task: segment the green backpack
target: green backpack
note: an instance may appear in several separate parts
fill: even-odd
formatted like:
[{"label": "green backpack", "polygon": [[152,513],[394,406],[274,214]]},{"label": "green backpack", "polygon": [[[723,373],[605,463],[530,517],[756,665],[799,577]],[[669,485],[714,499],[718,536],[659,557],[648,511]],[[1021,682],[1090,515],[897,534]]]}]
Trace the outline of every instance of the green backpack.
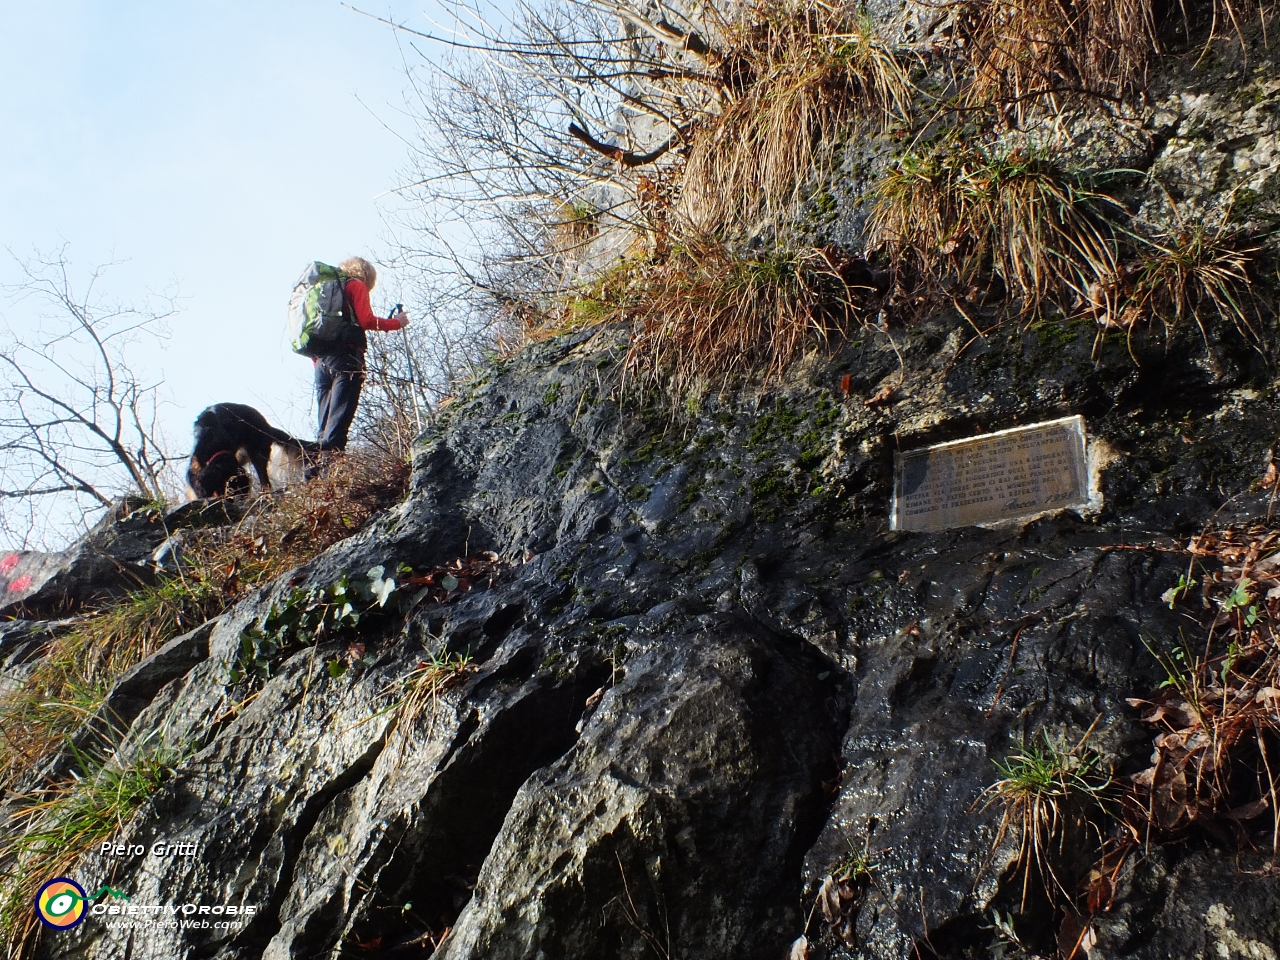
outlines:
[{"label": "green backpack", "polygon": [[337,268],[317,261],[309,264],[295,285],[290,301],[288,315],[288,330],[292,349],[301,355],[315,357],[323,346],[342,341],[350,325],[345,312],[345,283],[348,277]]}]

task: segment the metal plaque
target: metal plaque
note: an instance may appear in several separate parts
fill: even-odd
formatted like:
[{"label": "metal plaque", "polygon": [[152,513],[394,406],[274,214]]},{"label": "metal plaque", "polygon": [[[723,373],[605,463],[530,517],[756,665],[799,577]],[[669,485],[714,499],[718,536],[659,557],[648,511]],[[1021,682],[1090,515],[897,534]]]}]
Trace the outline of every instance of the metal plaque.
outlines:
[{"label": "metal plaque", "polygon": [[1086,505],[1090,500],[1085,424],[1079,415],[930,446],[896,455],[891,529],[928,532],[1028,516],[1045,511]]}]

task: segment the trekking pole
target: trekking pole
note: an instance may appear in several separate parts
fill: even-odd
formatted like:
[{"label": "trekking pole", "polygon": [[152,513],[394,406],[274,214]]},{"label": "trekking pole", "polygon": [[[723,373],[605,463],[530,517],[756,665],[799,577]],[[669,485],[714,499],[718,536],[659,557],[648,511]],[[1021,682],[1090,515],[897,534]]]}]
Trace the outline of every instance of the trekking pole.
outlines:
[{"label": "trekking pole", "polygon": [[[416,428],[420,435],[422,431],[422,419],[418,394],[418,383],[409,340],[407,333],[407,325],[402,325],[401,329],[403,335],[406,352],[406,358],[409,368],[411,387],[411,393],[415,416]],[[392,312],[391,317],[403,310],[403,304],[397,304]]]}]

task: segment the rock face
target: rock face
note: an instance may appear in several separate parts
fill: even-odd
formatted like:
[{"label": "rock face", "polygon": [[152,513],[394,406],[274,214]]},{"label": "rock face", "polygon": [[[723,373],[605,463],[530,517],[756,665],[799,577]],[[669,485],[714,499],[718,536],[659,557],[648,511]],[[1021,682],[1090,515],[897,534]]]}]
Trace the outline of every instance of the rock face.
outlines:
[{"label": "rock face", "polygon": [[[1192,326],[1167,341],[1106,342],[1095,360],[1091,327],[1002,327],[976,343],[962,318],[940,316],[891,342],[873,331],[832,357],[811,358],[773,389],[711,399],[676,416],[611,400],[623,338],[606,328],[535,345],[473,386],[419,443],[411,496],[397,511],[288,578],[294,586],[329,584],[377,565],[431,569],[478,550],[494,550],[505,566],[494,585],[364,622],[360,631],[283,656],[254,695],[230,676],[242,635],[289,588],[282,583],[167,648],[123,678],[112,698],[127,727],[122,756],[162,739],[184,752],[176,772],[117,839],[162,855],[87,854],[69,873],[90,891],[106,883],[132,898],[112,905],[236,906],[192,926],[93,916],[71,932],[45,931],[39,955],[63,958],[278,958],[434,955],[445,958],[608,957],[779,958],[806,931],[816,957],[1001,956],[990,917],[1019,908],[1013,838],[999,839],[1000,806],[982,803],[998,759],[1043,728],[1079,736],[1088,727],[1119,776],[1145,766],[1152,737],[1125,698],[1149,696],[1164,676],[1144,644],[1197,626],[1160,599],[1186,569],[1185,543],[1231,498],[1225,517],[1265,517],[1270,496],[1247,491],[1265,467],[1278,410],[1273,373],[1232,330],[1206,343]],[[887,530],[893,449],[1078,412],[1114,457],[1101,473],[1102,512],[925,535]],[[1097,920],[1093,957],[1273,956],[1280,939],[1280,884],[1262,871],[1263,860],[1224,835],[1151,848],[1118,879],[1115,906]],[[819,888],[853,850],[866,853],[873,877],[830,925],[814,907]],[[467,653],[471,665],[411,704],[398,683],[426,658]],[[1037,950],[1052,951],[1055,913],[1042,903],[1019,928]],[[327,668],[357,638],[368,650],[360,665],[336,677]],[[892,403],[865,403],[892,384]]]}]

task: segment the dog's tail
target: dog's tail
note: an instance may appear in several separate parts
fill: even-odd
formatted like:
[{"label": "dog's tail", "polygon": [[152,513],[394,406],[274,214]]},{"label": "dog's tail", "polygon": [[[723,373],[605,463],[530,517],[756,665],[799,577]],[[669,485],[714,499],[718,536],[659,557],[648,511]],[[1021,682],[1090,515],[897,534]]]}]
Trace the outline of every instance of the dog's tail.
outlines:
[{"label": "dog's tail", "polygon": [[267,428],[264,432],[273,442],[301,453],[312,455],[320,452],[320,447],[318,443],[297,438],[280,429],[268,424]]}]

